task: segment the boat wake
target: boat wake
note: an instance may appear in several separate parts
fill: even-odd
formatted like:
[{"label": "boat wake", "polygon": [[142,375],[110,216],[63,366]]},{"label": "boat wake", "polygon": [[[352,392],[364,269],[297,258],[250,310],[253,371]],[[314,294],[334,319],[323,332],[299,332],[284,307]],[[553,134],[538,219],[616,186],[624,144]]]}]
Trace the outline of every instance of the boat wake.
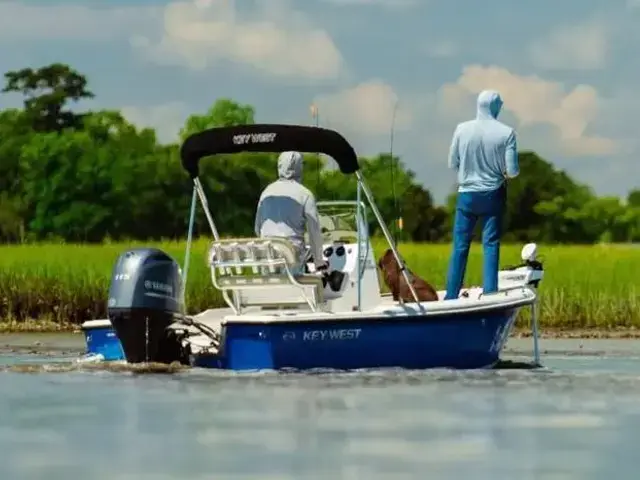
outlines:
[{"label": "boat wake", "polygon": [[94,372],[99,371],[117,373],[150,374],[174,374],[190,368],[177,363],[171,364],[150,363],[130,364],[123,362],[84,363],[74,362],[53,362],[51,363],[19,363],[8,365],[0,365],[0,372],[29,373],[57,373],[80,372]]},{"label": "boat wake", "polygon": [[360,387],[374,388],[427,386],[443,394],[449,387],[497,390],[511,389],[565,393],[575,391],[599,393],[603,391],[640,392],[640,372],[592,369],[582,370],[543,367],[535,368],[530,364],[515,362],[504,363],[491,370],[487,369],[468,370],[450,369],[411,370],[399,368],[373,369],[346,371],[331,370],[283,371],[267,370],[242,372],[188,367],[183,365],[150,363],[128,364],[121,362],[107,362],[85,363],[60,361],[42,362],[29,362],[24,360],[19,363],[0,365],[0,372],[37,375],[64,374],[77,374],[131,376],[151,379],[161,374],[168,381],[186,385],[198,384],[226,388],[268,387],[273,388],[309,388],[316,389],[337,388],[347,390]]},{"label": "boat wake", "polygon": [[[171,364],[153,363],[144,363],[130,364],[124,361],[96,362],[77,362],[55,361],[53,362],[37,362],[31,363],[23,362],[6,365],[0,365],[0,372],[29,373],[57,373],[80,372],[100,372],[146,374],[173,374],[189,372],[195,374],[206,373],[206,377],[244,377],[272,375],[280,377],[294,375],[302,377],[308,376],[329,375],[360,376],[365,375],[374,376],[394,374],[412,373],[416,375],[428,375],[427,371],[388,368],[382,369],[366,369],[349,371],[329,369],[316,369],[301,371],[293,369],[283,369],[279,371],[261,370],[263,371],[230,372],[213,374],[209,369],[196,368],[182,365],[177,362]],[[530,370],[539,368],[533,363],[510,360],[504,360],[495,365],[493,370]],[[435,369],[439,372],[451,372],[452,378],[457,375],[454,370],[444,369]]]}]

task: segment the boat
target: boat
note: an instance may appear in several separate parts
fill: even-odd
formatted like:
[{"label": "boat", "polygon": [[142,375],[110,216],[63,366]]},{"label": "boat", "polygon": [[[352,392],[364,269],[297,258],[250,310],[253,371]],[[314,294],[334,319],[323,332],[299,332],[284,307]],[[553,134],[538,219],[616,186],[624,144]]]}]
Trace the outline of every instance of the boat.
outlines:
[{"label": "boat", "polygon": [[[445,292],[440,290],[438,301],[420,302],[409,280],[410,273],[378,209],[370,189],[360,169],[355,150],[339,132],[321,127],[273,124],[260,124],[208,129],[188,137],[181,146],[181,163],[194,182],[183,269],[170,255],[156,248],[136,248],[123,252],[114,264],[107,303],[108,318],[88,321],[81,325],[86,339],[86,353],[78,361],[110,361],[175,363],[197,367],[238,371],[331,369],[346,370],[389,368],[420,369],[442,368],[463,369],[490,368],[496,364],[519,313],[530,307],[534,346],[534,364],[540,365],[538,342],[538,288],[544,273],[542,262],[537,259],[537,244],[529,243],[522,248],[522,264],[499,271],[499,290],[485,295],[480,287],[465,288],[458,299],[444,300]],[[199,162],[205,157],[243,152],[278,152],[291,150],[319,153],[332,157],[344,175],[354,175],[357,182],[355,201],[318,201],[318,208],[324,240],[323,255],[329,266],[327,275],[319,276],[310,257],[304,274],[292,274],[298,259],[292,243],[283,238],[221,238],[199,176]],[[203,209],[213,238],[207,257],[213,287],[220,291],[227,306],[187,315],[184,293],[188,279],[195,214],[198,202]],[[409,286],[413,301],[396,300],[381,291],[379,274],[368,225],[372,213]]]}]

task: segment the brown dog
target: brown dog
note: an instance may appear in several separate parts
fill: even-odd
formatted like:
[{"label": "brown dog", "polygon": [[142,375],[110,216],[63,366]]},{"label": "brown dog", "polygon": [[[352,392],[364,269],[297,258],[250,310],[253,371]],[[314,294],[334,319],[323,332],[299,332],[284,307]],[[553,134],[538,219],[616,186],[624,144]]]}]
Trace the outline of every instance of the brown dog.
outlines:
[{"label": "brown dog", "polygon": [[[391,249],[387,249],[385,253],[378,261],[378,267],[382,270],[384,277],[384,281],[390,290],[395,301],[401,299],[405,302],[414,302],[414,299],[404,277],[400,271],[400,267]],[[409,277],[418,297],[419,301],[437,301],[438,297],[437,293],[433,286],[411,272],[407,268],[407,272]]]}]

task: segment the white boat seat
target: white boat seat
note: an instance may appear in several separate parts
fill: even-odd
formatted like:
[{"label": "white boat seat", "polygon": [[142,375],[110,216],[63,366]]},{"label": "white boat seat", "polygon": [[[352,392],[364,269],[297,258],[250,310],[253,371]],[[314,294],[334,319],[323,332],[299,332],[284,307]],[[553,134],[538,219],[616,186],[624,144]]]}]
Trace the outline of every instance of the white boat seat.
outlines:
[{"label": "white boat seat", "polygon": [[[314,312],[324,303],[322,279],[318,275],[304,274],[294,274],[299,268],[299,260],[296,248],[288,239],[276,237],[260,238],[228,239],[213,242],[209,254],[212,281],[215,287],[222,291],[226,302],[239,313],[244,306],[285,307],[307,305]],[[233,300],[226,292],[232,292]]]}]

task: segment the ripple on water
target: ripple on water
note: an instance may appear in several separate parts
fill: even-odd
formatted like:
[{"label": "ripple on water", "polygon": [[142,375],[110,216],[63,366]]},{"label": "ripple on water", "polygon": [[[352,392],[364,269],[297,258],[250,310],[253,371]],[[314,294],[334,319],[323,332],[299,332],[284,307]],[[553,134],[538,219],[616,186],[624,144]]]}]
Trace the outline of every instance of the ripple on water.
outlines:
[{"label": "ripple on water", "polygon": [[634,439],[638,431],[640,370],[619,369],[612,359],[601,360],[596,369],[581,360],[551,359],[551,368],[531,370],[459,371],[446,370],[410,371],[395,369],[353,372],[233,372],[193,369],[175,365],[79,364],[69,360],[24,358],[0,367],[4,393],[0,397],[0,418],[0,447],[9,461],[0,462],[0,478],[67,478],[151,479],[178,478],[266,479],[345,478],[373,480],[395,478],[517,478],[566,479],[636,478]]}]

